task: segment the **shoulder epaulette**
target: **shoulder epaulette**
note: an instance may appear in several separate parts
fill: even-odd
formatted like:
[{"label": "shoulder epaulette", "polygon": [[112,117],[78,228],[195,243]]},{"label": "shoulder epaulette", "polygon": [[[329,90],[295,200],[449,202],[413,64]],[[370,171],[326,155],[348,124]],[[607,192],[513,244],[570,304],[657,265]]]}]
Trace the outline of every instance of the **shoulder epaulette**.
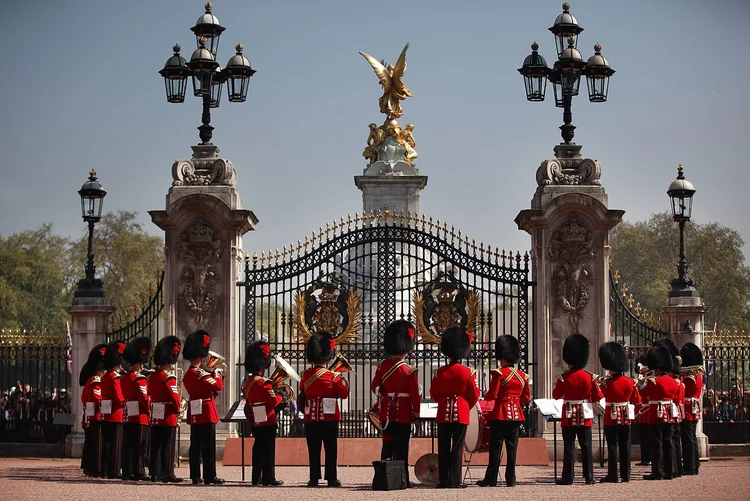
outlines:
[{"label": "shoulder epaulette", "polygon": [[94,382],[100,383],[101,381],[101,377],[97,375],[95,376],[94,377]]},{"label": "shoulder epaulette", "polygon": [[490,371],[490,372],[494,372],[498,374],[499,376],[501,373],[501,369],[499,368],[495,368]]},{"label": "shoulder epaulette", "polygon": [[145,375],[141,373],[138,373],[135,379],[138,380],[147,379]]},{"label": "shoulder epaulette", "polygon": [[654,377],[648,377],[647,376],[646,381],[651,383],[656,384],[656,378]]},{"label": "shoulder epaulette", "polygon": [[176,379],[176,376],[174,374],[166,373],[166,380],[172,379]]},{"label": "shoulder epaulette", "polygon": [[472,369],[474,368],[470,369],[470,377],[473,377],[476,373],[477,372],[476,369]]},{"label": "shoulder epaulette", "polygon": [[410,375],[417,372],[417,367],[408,366],[407,364],[408,370],[407,374]]}]

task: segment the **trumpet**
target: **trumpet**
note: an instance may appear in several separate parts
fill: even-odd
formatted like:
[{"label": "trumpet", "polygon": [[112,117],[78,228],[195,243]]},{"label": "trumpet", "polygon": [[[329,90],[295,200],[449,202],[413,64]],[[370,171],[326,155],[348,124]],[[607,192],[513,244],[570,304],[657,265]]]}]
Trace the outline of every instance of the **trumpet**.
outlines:
[{"label": "trumpet", "polygon": [[220,366],[224,366],[224,371],[227,372],[228,368],[225,357],[213,351],[209,351],[206,366],[209,372],[214,372]]},{"label": "trumpet", "polygon": [[277,355],[275,355],[276,367],[269,379],[270,379],[275,392],[282,395],[284,403],[289,403],[293,398],[294,400],[295,393],[289,384],[283,382],[287,379],[293,379],[299,382],[301,379],[295,370],[284,359]]}]

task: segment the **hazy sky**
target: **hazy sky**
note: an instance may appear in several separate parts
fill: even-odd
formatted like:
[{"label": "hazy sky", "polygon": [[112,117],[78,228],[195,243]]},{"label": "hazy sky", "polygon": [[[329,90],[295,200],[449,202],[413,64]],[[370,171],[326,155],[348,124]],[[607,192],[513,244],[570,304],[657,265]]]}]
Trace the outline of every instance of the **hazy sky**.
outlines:
[{"label": "hazy sky", "polygon": [[[414,123],[420,173],[430,177],[421,199],[421,211],[464,231],[469,237],[502,248],[524,251],[531,239],[512,222],[519,211],[528,208],[536,186],[535,171],[560,140],[561,113],[550,96],[545,103],[527,103],[518,69],[536,39],[550,66],[555,58],[552,34],[547,30],[561,11],[559,0],[511,1],[300,1],[216,0],[213,11],[226,28],[217,58],[223,66],[232,54],[239,40],[257,73],[251,80],[247,103],[224,103],[212,113],[213,141],[236,168],[243,205],[254,211],[261,223],[243,239],[245,251],[275,249],[294,242],[325,223],[362,209],[361,193],[352,180],[367,165],[361,155],[371,122],[382,123],[377,101],[382,89],[359,50],[394,63],[406,41],[412,42],[404,81],[416,96],[405,101],[402,123]],[[6,235],[52,222],[57,233],[78,237],[84,233],[77,191],[93,167],[107,191],[105,210],[135,210],[150,233],[159,234],[146,211],[164,208],[174,159],[190,157],[190,146],[199,142],[200,100],[189,95],[183,105],[167,104],[159,71],[178,41],[187,59],[196,46],[191,28],[204,9],[201,1],[171,0],[29,0],[4,3],[3,77],[0,81],[0,115],[5,124],[0,141],[0,234]],[[571,11],[585,29],[578,44],[586,59],[598,41],[615,71],[607,104],[591,104],[583,94],[572,104],[577,143],[583,145],[583,155],[600,160],[611,209],[625,209],[627,221],[643,220],[670,207],[666,192],[680,162],[695,185],[694,219],[701,223],[717,221],[750,238],[750,224],[744,204],[750,179],[744,147],[749,145],[750,1],[630,0],[626,2],[573,0]]]}]

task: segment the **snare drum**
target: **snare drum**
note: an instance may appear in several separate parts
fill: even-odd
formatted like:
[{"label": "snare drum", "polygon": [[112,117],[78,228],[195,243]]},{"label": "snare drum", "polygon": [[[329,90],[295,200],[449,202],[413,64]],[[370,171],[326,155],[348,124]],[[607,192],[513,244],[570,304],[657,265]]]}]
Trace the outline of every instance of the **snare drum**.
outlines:
[{"label": "snare drum", "polygon": [[465,450],[470,453],[486,452],[489,451],[490,433],[490,421],[487,417],[494,407],[494,401],[479,400],[474,408],[470,412],[470,422],[467,427],[466,436],[464,444]]}]

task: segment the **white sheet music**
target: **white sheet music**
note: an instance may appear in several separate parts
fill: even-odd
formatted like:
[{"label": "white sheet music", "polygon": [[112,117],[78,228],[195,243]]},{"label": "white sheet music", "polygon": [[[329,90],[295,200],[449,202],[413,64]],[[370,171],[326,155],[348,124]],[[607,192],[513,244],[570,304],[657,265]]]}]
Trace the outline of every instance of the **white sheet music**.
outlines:
[{"label": "white sheet music", "polygon": [[438,404],[435,402],[420,402],[420,418],[425,419],[433,419],[437,418]]},{"label": "white sheet music", "polygon": [[240,399],[238,404],[231,417],[231,420],[245,420],[246,418],[244,413],[244,409],[246,404],[246,402],[244,399]]},{"label": "white sheet music", "polygon": [[562,409],[565,402],[561,399],[557,400],[553,399],[536,399],[533,401],[546,420],[553,419],[562,419]]}]

